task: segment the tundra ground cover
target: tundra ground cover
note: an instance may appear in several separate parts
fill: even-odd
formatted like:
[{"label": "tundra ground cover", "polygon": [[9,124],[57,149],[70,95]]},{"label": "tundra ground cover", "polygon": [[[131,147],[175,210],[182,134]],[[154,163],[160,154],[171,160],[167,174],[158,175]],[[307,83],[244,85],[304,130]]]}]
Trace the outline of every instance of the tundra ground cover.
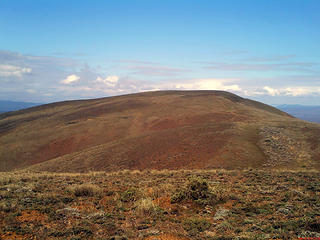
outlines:
[{"label": "tundra ground cover", "polygon": [[111,173],[93,172],[87,174],[17,172],[0,173],[0,235],[2,239],[155,239],[275,239],[296,239],[300,237],[320,237],[320,173],[316,171],[302,172],[293,171],[223,170],[206,170],[152,171],[124,171]]}]

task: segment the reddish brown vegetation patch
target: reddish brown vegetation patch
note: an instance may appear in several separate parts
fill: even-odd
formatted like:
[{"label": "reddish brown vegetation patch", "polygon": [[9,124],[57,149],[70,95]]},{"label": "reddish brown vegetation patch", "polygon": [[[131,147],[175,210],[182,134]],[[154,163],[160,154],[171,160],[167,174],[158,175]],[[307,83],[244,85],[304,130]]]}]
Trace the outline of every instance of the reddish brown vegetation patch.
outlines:
[{"label": "reddish brown vegetation patch", "polygon": [[32,237],[31,235],[19,235],[13,232],[7,232],[7,233],[0,235],[0,239],[9,240],[22,240],[37,239],[36,237]]},{"label": "reddish brown vegetation patch", "polygon": [[75,209],[76,209],[82,212],[93,212],[97,211],[96,207],[93,203],[86,201],[81,201],[71,207]]},{"label": "reddish brown vegetation patch", "polygon": [[169,197],[161,197],[159,198],[158,198],[154,200],[153,201],[155,205],[157,205],[163,209],[167,210],[171,210],[172,206],[171,202],[171,198]]},{"label": "reddish brown vegetation patch", "polygon": [[188,238],[182,237],[177,236],[172,234],[164,234],[160,235],[152,236],[145,238],[145,240],[189,240]]},{"label": "reddish brown vegetation patch", "polygon": [[47,220],[47,216],[46,216],[38,211],[36,210],[25,210],[27,211],[23,211],[20,216],[17,217],[17,220],[20,222],[26,222],[24,223],[33,222],[43,222]]}]

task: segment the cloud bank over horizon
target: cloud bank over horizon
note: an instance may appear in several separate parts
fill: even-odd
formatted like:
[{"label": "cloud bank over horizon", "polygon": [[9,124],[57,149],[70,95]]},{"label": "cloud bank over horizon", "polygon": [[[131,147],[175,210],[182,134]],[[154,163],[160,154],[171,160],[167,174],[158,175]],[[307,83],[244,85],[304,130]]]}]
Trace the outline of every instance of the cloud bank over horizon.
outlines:
[{"label": "cloud bank over horizon", "polygon": [[[290,103],[296,99],[296,103],[302,100],[311,99],[320,99],[320,82],[314,72],[315,63],[304,64],[300,63],[285,64],[279,63],[279,66],[304,67],[303,70],[291,69],[294,73],[293,77],[287,76],[280,82],[277,76],[261,79],[250,76],[246,77],[238,73],[247,71],[250,65],[242,63],[240,69],[238,64],[222,64],[222,69],[204,73],[202,69],[207,67],[208,63],[201,63],[198,68],[193,68],[171,66],[139,60],[115,60],[110,63],[112,67],[106,67],[107,71],[102,67],[92,67],[85,63],[72,59],[59,57],[37,56],[26,55],[8,51],[0,51],[0,99],[27,101],[50,102],[71,99],[91,98],[117,95],[147,91],[166,90],[220,90],[232,92],[241,96],[259,100],[272,104],[279,104]],[[297,72],[308,72],[303,85],[295,79],[298,78]],[[285,61],[290,57],[275,56],[271,59],[260,57],[260,61],[274,61],[281,58]],[[258,67],[254,65],[252,70],[257,70],[258,72],[271,71],[269,67]],[[221,71],[226,72],[236,72],[226,77],[222,77]]]}]

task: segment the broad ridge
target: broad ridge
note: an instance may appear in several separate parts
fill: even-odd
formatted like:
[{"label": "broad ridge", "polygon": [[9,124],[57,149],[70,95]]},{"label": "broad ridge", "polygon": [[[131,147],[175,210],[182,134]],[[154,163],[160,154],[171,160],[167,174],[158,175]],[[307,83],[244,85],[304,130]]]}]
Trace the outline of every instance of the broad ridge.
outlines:
[{"label": "broad ridge", "polygon": [[269,105],[243,98],[225,91],[155,91],[96,99],[68,101],[42,105],[14,112],[0,114],[0,171],[7,171],[18,169],[26,169],[65,172],[85,172],[96,170],[115,171],[125,169],[212,169],[216,168],[239,169],[251,167],[262,168],[319,169],[320,156],[319,125],[297,119]]}]

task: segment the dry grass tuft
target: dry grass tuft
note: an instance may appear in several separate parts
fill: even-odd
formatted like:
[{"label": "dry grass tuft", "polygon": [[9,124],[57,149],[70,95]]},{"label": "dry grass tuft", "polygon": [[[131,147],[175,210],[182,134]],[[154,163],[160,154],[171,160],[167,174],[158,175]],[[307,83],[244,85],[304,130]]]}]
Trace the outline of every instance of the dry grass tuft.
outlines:
[{"label": "dry grass tuft", "polygon": [[71,187],[71,191],[73,192],[75,196],[79,197],[83,196],[88,197],[97,196],[101,195],[103,191],[102,190],[99,186],[92,184],[82,184],[80,185],[75,185]]},{"label": "dry grass tuft", "polygon": [[154,212],[156,208],[156,206],[153,202],[151,198],[143,198],[139,200],[136,204],[136,205],[138,212],[139,212],[146,215],[150,214]]}]

